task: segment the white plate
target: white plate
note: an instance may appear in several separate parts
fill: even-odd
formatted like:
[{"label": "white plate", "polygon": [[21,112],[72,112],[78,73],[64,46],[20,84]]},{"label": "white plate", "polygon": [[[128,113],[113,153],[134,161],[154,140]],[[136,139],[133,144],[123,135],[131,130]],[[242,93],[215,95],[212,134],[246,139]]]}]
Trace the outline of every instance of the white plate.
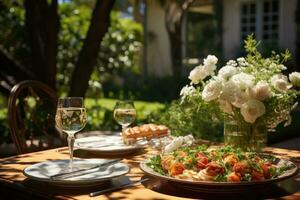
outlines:
[{"label": "white plate", "polygon": [[[54,175],[62,172],[67,169],[70,160],[54,160],[52,161],[48,161],[35,164],[25,168],[23,171],[24,175],[33,180],[47,182],[57,185],[69,186],[74,185],[88,185],[97,184],[104,181],[124,175],[128,173],[130,169],[126,164],[121,163],[117,163],[103,169],[93,171],[92,173],[87,174],[64,179],[65,180],[51,180],[50,177]],[[100,164],[109,161],[106,159],[74,159],[74,169],[86,168]]]},{"label": "white plate", "polygon": [[101,136],[95,136],[80,138],[75,140],[75,142],[74,146],[77,148],[89,151],[96,151],[102,153],[118,154],[131,153],[144,148],[143,144],[127,145],[124,144],[122,140],[121,136],[107,135],[103,135]]}]

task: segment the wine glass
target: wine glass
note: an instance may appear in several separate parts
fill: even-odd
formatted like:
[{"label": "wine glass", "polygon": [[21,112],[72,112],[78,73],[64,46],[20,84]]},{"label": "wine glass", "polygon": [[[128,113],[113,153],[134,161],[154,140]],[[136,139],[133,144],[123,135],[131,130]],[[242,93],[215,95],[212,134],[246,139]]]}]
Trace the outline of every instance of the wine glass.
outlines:
[{"label": "wine glass", "polygon": [[133,123],[136,117],[136,112],[133,101],[117,101],[116,105],[115,106],[113,115],[118,124],[120,124],[122,127],[122,132],[131,124]]},{"label": "wine glass", "polygon": [[56,123],[56,125],[59,129],[68,134],[68,144],[70,157],[69,168],[72,172],[73,169],[73,155],[74,143],[75,139],[74,135],[85,127],[87,120],[86,111],[84,106],[83,99],[82,97],[66,97],[64,98],[59,98],[58,101],[55,119]]}]

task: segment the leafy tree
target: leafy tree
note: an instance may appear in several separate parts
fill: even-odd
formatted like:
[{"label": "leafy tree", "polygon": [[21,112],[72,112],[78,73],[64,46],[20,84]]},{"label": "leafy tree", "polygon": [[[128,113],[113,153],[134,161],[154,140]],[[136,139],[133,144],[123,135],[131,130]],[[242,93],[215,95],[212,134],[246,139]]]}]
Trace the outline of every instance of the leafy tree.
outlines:
[{"label": "leafy tree", "polygon": [[[58,4],[57,0],[36,0],[32,1],[28,0],[24,0],[24,8],[23,1],[16,0],[14,1],[4,1],[0,2],[1,21],[7,21],[12,24],[1,23],[1,30],[5,32],[8,25],[11,29],[5,33],[12,39],[10,44],[5,37],[1,38],[0,63],[3,67],[1,70],[1,80],[4,80],[6,85],[2,84],[2,91],[8,91],[10,87],[20,80],[29,79],[36,79],[42,81],[55,88],[56,78],[58,43],[58,35],[60,27],[60,21],[58,13]],[[96,63],[97,55],[101,41],[107,31],[110,24],[110,13],[115,0],[97,0],[93,10],[93,14],[91,17],[86,36],[84,38],[72,76],[70,95],[84,96],[90,76]],[[27,59],[21,56],[22,50]],[[15,35],[16,30],[21,35]],[[19,56],[21,62],[16,62]],[[15,43],[20,46],[11,45]],[[15,20],[9,21],[10,18]],[[76,27],[79,29],[82,27]]]},{"label": "leafy tree", "polygon": [[[119,74],[127,70],[139,72],[139,68],[140,58],[139,54],[142,40],[142,28],[141,24],[136,23],[129,19],[120,18],[120,12],[113,11],[111,14],[111,25],[100,46],[100,50],[97,57],[96,67],[90,78],[89,83],[91,89],[87,95],[91,94],[94,95],[99,94],[99,90],[101,89],[101,84],[105,81],[110,80],[112,74]],[[69,4],[60,5],[61,26],[62,26],[59,36],[58,67],[57,79],[59,86],[60,93],[67,91],[70,81],[70,77],[66,74],[71,74],[75,66],[77,56],[83,44],[84,38],[87,31],[90,17],[89,13],[90,8],[86,6],[78,6]],[[81,29],[76,28],[81,26]]]}]

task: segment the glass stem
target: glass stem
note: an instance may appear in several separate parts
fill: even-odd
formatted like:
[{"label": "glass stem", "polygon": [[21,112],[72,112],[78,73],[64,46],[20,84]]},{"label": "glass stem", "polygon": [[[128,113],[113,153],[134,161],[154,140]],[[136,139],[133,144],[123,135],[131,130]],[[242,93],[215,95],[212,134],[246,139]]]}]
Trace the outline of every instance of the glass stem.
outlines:
[{"label": "glass stem", "polygon": [[124,132],[127,127],[126,125],[122,125],[122,134]]},{"label": "glass stem", "polygon": [[67,137],[69,150],[70,158],[69,167],[71,170],[72,172],[73,168],[73,157],[74,143],[75,139],[74,134],[68,134],[68,139]]}]

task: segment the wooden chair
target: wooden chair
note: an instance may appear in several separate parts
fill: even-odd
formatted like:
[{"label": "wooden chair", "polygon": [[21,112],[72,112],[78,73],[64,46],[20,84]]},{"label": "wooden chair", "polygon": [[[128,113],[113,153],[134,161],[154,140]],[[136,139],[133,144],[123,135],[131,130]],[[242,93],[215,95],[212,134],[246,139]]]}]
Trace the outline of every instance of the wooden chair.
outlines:
[{"label": "wooden chair", "polygon": [[57,98],[56,92],[46,85],[38,81],[29,80],[27,81],[23,81],[17,84],[12,89],[8,101],[8,115],[10,132],[12,136],[12,139],[15,144],[19,154],[57,147],[65,144],[65,140],[63,139],[62,134],[57,131],[55,127],[55,117]]}]

